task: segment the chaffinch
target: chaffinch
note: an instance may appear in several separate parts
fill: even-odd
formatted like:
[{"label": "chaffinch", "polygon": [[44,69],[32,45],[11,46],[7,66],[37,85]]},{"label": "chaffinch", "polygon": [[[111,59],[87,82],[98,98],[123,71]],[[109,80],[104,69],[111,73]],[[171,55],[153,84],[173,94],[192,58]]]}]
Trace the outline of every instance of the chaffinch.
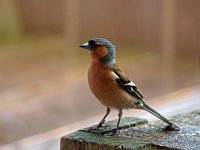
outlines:
[{"label": "chaffinch", "polygon": [[112,130],[115,135],[119,127],[120,120],[122,116],[122,109],[143,109],[147,111],[157,117],[163,121],[168,124],[168,129],[173,130],[179,130],[179,127],[175,125],[156,111],[146,104],[147,103],[143,100],[143,96],[140,91],[134,83],[123,73],[119,67],[116,62],[115,50],[115,46],[107,40],[103,38],[95,38],[79,47],[86,49],[90,51],[92,61],[88,71],[88,80],[91,91],[102,104],[107,107],[107,111],[105,115],[100,122],[97,127],[101,127],[105,121],[106,118],[110,112],[112,107],[119,110],[118,116],[118,120],[116,128]]}]

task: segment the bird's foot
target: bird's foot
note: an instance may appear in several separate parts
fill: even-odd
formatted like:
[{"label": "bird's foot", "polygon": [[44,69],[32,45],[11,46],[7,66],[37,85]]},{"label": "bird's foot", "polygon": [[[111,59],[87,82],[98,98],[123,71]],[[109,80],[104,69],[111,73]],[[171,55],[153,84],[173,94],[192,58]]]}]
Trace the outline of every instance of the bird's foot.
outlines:
[{"label": "bird's foot", "polygon": [[92,132],[97,130],[99,128],[95,127],[90,127],[88,130],[88,132]]},{"label": "bird's foot", "polygon": [[[110,129],[109,128],[112,128],[111,127],[112,126],[105,124],[99,124],[96,126],[91,127],[86,131],[96,133],[102,134],[101,133],[105,134],[104,133],[104,132],[107,133],[107,131],[105,131]],[[109,127],[108,129],[107,130],[107,127]]]},{"label": "bird's foot", "polygon": [[178,126],[174,125],[167,125],[164,129],[164,130],[169,131],[179,131],[180,129]]},{"label": "bird's foot", "polygon": [[111,127],[111,126],[107,124],[100,123],[95,127],[99,128],[103,128],[102,127],[104,128],[109,127]]},{"label": "bird's foot", "polygon": [[100,128],[104,126],[103,124],[99,123],[96,127],[96,128]]},{"label": "bird's foot", "polygon": [[119,130],[116,128],[115,128],[110,131],[113,137],[117,132]]},{"label": "bird's foot", "polygon": [[112,136],[116,135],[116,134],[118,130],[115,128],[114,129],[101,132],[100,134],[103,135],[107,135]]}]

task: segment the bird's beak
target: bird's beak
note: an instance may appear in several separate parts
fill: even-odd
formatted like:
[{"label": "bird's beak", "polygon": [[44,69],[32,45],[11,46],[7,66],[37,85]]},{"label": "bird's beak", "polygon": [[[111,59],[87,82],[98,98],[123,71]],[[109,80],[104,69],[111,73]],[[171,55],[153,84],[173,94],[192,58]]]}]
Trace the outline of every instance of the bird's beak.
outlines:
[{"label": "bird's beak", "polygon": [[90,48],[89,43],[85,43],[81,45],[80,46],[80,47],[85,49],[90,50]]}]

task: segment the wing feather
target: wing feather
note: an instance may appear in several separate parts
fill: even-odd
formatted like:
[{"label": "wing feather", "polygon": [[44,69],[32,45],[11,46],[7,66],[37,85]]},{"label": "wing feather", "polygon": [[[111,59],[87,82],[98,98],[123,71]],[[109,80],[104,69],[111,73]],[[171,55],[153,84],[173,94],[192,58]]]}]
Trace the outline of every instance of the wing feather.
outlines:
[{"label": "wing feather", "polygon": [[141,100],[142,102],[143,100],[143,96],[140,91],[134,83],[128,79],[128,77],[117,67],[119,66],[115,66],[115,68],[113,68],[113,72],[119,77],[117,78],[116,79],[117,83],[125,90],[130,94],[137,99]]}]

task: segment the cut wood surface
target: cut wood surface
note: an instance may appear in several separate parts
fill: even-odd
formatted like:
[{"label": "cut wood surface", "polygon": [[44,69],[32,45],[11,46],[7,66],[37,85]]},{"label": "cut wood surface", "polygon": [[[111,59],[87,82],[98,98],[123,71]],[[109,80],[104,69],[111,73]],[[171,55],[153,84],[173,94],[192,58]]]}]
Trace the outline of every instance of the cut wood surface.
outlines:
[{"label": "cut wood surface", "polygon": [[129,117],[123,118],[120,124],[120,129],[116,135],[112,136],[109,131],[111,131],[116,124],[118,120],[114,120],[106,122],[107,126],[97,129],[94,126],[79,130],[75,132],[65,136],[61,138],[61,145],[60,149],[63,150],[114,150],[116,149],[121,150],[125,150],[146,149],[144,150],[151,149],[176,149],[195,150],[200,149],[200,110],[198,110],[190,113],[177,115],[171,118],[171,121],[180,127],[180,131],[167,131],[165,127],[167,126],[161,122],[155,122],[151,124],[146,121],[148,120],[142,119]]}]

